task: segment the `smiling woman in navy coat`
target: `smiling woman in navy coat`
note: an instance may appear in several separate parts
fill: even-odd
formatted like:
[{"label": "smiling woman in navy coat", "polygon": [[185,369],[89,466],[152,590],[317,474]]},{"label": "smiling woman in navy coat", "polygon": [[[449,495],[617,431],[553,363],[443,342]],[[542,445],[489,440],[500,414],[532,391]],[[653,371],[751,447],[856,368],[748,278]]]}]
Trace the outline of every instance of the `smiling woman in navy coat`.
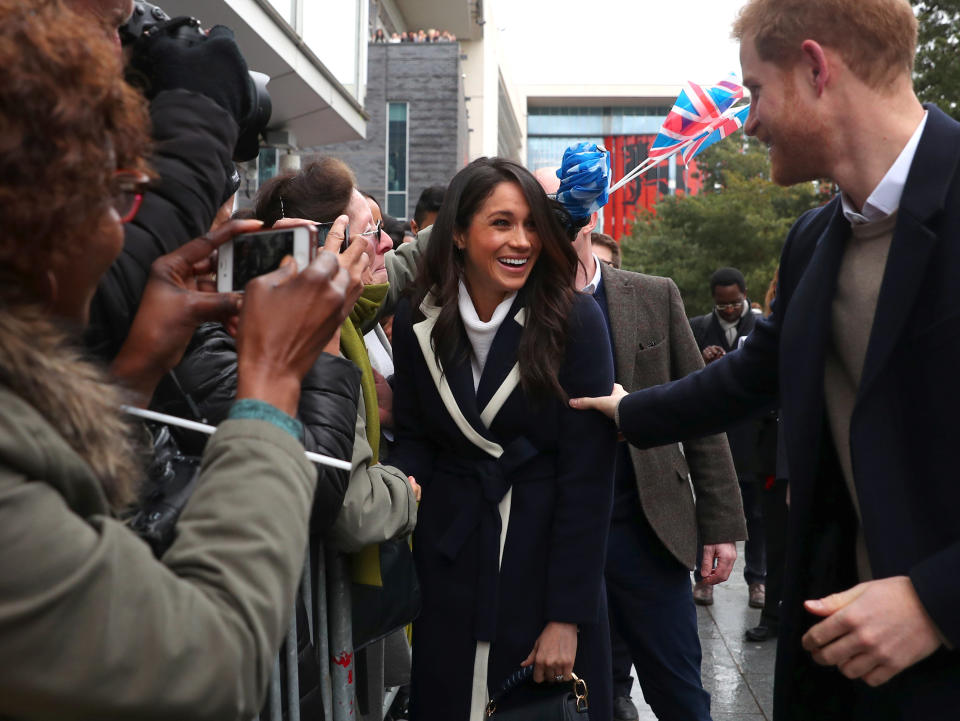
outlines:
[{"label": "smiling woman in navy coat", "polygon": [[[423,612],[414,626],[412,716],[419,721],[473,721],[482,718],[488,695],[522,665],[535,665],[534,680],[552,683],[576,674],[588,681],[591,721],[610,721],[610,654],[602,573],[612,497],[615,431],[600,413],[580,415],[566,406],[565,398],[610,391],[614,365],[603,317],[593,298],[573,291],[576,257],[539,185],[528,171],[507,160],[480,158],[454,177],[433,229],[412,298],[400,302],[394,322],[395,396],[398,447],[391,460],[419,481],[424,491],[413,544],[423,595]],[[532,686],[510,695],[508,702],[519,703],[538,691]]]}]

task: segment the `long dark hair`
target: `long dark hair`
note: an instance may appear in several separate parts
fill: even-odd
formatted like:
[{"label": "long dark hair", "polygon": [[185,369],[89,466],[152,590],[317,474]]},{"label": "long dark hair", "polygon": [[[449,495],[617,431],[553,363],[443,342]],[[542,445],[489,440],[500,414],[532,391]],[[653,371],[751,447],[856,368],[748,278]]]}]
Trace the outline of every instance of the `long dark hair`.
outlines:
[{"label": "long dark hair", "polygon": [[527,313],[518,350],[521,384],[525,392],[533,398],[566,397],[558,378],[566,347],[567,324],[574,297],[573,287],[576,267],[576,255],[556,217],[543,190],[532,174],[520,165],[505,159],[484,157],[476,160],[460,171],[451,181],[435,222],[414,287],[416,306],[431,292],[441,310],[431,336],[431,345],[441,364],[457,362],[458,340],[465,335],[458,308],[459,281],[464,272],[463,254],[454,244],[454,234],[467,232],[474,216],[500,183],[511,182],[519,186],[528,204],[542,246],[538,258],[520,294]]}]

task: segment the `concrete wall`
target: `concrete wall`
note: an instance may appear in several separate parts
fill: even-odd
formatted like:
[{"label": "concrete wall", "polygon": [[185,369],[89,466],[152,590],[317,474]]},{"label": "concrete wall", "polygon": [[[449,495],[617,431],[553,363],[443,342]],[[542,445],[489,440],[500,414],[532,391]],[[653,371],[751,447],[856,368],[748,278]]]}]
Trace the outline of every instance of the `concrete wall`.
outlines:
[{"label": "concrete wall", "polygon": [[353,168],[360,188],[371,193],[385,206],[386,192],[386,114],[388,102],[409,102],[408,129],[409,134],[407,218],[411,217],[421,191],[427,186],[447,183],[467,161],[466,122],[460,64],[459,43],[402,44],[370,44],[368,48],[367,94],[364,105],[369,116],[366,139],[312,148],[315,155],[331,155],[341,158]]}]

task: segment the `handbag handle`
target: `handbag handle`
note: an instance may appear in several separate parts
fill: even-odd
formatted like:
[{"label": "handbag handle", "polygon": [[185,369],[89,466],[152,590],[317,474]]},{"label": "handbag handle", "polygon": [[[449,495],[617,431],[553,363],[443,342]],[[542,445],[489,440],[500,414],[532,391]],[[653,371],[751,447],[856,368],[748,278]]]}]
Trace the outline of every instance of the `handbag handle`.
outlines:
[{"label": "handbag handle", "polygon": [[[497,704],[511,692],[518,687],[531,679],[534,671],[534,665],[522,667],[507,677],[498,691],[491,696],[486,708],[486,714],[489,719],[495,713]],[[571,673],[572,690],[576,700],[576,707],[579,714],[588,709],[588,691],[586,681]]]}]

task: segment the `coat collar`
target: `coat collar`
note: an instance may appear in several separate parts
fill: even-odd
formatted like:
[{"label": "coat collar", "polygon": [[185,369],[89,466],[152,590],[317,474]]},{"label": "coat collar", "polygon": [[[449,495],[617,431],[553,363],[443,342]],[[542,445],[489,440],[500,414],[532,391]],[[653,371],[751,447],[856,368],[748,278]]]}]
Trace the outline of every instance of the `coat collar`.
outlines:
[{"label": "coat collar", "polygon": [[[838,275],[846,243],[850,233],[850,226],[843,216],[839,198],[835,198],[820,212],[829,213],[829,221],[817,240],[810,260],[807,264],[790,300],[789,312],[784,318],[779,355],[779,369],[782,407],[791,409],[790,416],[811,419],[810,423],[801,423],[791,429],[788,442],[792,448],[819,448],[820,420],[823,416],[825,358],[832,325],[832,305]],[[812,460],[805,458],[796,462],[801,464]]]},{"label": "coat collar", "polygon": [[601,277],[607,300],[607,314],[609,318],[614,348],[615,374],[617,382],[629,386],[634,372],[637,348],[639,344],[638,336],[642,328],[649,328],[650,324],[646,314],[646,308],[637,303],[637,291],[633,284],[628,282],[629,276],[602,262],[601,267]]},{"label": "coat collar", "polygon": [[938,239],[933,227],[934,221],[944,210],[949,192],[960,165],[960,127],[933,105],[928,105],[928,118],[909,172],[899,208],[897,221],[882,282],[864,365],[858,398],[868,391],[880,374],[905,327],[924,281],[925,271]]},{"label": "coat collar", "polygon": [[[489,429],[494,419],[519,384],[520,379],[519,366],[516,360],[516,351],[526,313],[518,297],[493,340],[478,388],[474,391],[472,371],[468,353],[457,354],[463,359],[449,368],[442,368],[431,346],[431,335],[440,311],[432,294],[428,294],[419,307],[424,319],[413,324],[413,330],[426,364],[442,402],[456,425],[465,438],[482,450],[495,458],[499,458],[504,451]],[[466,338],[461,338],[461,343],[467,343]]]}]

